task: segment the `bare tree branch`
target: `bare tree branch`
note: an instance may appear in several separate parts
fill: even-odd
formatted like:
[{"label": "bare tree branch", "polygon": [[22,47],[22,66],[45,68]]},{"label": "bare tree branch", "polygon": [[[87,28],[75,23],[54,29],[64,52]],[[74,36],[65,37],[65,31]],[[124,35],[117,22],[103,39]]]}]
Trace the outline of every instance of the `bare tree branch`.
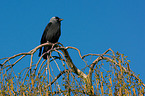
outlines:
[{"label": "bare tree branch", "polygon": [[61,71],[53,80],[53,81],[49,83],[47,87],[48,87],[54,83],[61,75],[71,70],[69,69],[68,69]]},{"label": "bare tree branch", "polygon": [[61,48],[62,53],[63,52],[65,57],[67,61],[66,60],[67,63],[70,67],[72,71],[73,72],[79,76],[85,79],[87,78],[87,75],[80,70],[73,64],[72,60],[69,55],[68,51],[65,49],[62,50]]}]

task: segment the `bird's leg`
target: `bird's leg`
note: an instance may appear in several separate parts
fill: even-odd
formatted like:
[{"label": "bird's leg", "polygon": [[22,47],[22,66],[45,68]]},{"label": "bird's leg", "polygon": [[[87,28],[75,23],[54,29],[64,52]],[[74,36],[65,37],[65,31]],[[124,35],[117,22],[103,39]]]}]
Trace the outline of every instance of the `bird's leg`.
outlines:
[{"label": "bird's leg", "polygon": [[[50,44],[52,43],[48,41],[45,43],[50,43]],[[50,46],[49,44],[48,46]],[[52,50],[52,47],[51,48]]]},{"label": "bird's leg", "polygon": [[48,40],[47,43],[50,43]]}]

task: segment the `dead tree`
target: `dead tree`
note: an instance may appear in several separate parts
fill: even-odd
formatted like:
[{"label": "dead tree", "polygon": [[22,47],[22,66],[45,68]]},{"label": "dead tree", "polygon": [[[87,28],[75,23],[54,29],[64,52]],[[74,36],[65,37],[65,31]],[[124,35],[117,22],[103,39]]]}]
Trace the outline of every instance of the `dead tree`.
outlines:
[{"label": "dead tree", "polygon": [[[124,55],[117,52],[116,53],[110,48],[101,54],[87,54],[82,56],[80,50],[74,47],[65,47],[60,43],[54,43],[56,44],[48,43],[40,45],[28,52],[24,53],[17,54],[11,57],[4,58],[0,59],[3,63],[1,64],[0,75],[1,73],[0,82],[1,86],[0,91],[0,95],[37,95],[69,95],[67,96],[74,95],[89,95],[91,96],[102,95],[102,96],[106,94],[111,96],[116,95],[122,96],[123,95],[134,95],[134,96],[138,95],[143,96],[145,93],[145,85],[142,81],[130,68],[129,63],[130,61]],[[42,55],[38,60],[34,59],[37,55],[36,53],[39,48],[45,46],[49,46],[51,45],[52,47],[50,50]],[[73,51],[71,50],[76,50],[76,53],[74,57],[78,58],[80,62],[74,63],[69,51],[68,50]],[[25,61],[30,61],[29,65],[22,69],[18,68],[23,65],[27,62]],[[42,60],[42,56],[49,53],[50,55],[47,60]],[[79,69],[77,65],[82,65],[84,68]],[[21,71],[14,71],[18,69]]]}]

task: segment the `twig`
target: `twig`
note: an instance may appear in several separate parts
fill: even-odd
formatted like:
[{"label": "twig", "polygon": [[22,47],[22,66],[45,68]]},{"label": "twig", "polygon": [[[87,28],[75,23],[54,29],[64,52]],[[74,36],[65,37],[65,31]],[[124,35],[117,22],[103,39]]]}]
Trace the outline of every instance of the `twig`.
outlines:
[{"label": "twig", "polygon": [[[18,56],[22,55],[26,56],[27,55],[31,55],[31,53],[27,52],[29,53],[20,53],[11,57],[10,57],[6,60],[5,60],[3,64],[2,62],[2,66],[11,59],[12,59]],[[16,60],[16,62],[17,62],[17,61]]]},{"label": "twig", "polygon": [[54,80],[47,85],[48,87],[54,83],[60,76],[68,71],[70,71],[70,69],[67,69],[62,71],[53,79]]}]

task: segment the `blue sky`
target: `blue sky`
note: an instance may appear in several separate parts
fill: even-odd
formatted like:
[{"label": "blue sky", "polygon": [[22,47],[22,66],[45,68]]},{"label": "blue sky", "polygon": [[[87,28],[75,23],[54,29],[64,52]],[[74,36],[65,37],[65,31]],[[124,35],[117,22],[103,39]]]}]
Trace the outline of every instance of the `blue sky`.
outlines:
[{"label": "blue sky", "polygon": [[[100,54],[107,50],[107,49],[112,48],[115,52],[119,51],[121,53],[126,55],[131,62],[130,64],[131,68],[135,73],[140,74],[140,77],[145,84],[145,60],[144,62],[145,54],[145,11],[145,0],[90,0],[92,1],[86,0],[40,0],[23,0],[25,1],[19,0],[0,0],[0,34],[1,32],[0,39],[1,43],[0,52],[0,58],[13,56],[13,55],[18,53],[27,52],[39,45],[42,34],[45,27],[49,21],[52,16],[58,16],[64,19],[62,22],[62,29],[61,27],[62,32],[61,36],[59,40],[64,46],[72,46],[76,47],[81,50],[82,54],[92,53],[96,53]],[[83,66],[79,64],[75,66]]]}]

